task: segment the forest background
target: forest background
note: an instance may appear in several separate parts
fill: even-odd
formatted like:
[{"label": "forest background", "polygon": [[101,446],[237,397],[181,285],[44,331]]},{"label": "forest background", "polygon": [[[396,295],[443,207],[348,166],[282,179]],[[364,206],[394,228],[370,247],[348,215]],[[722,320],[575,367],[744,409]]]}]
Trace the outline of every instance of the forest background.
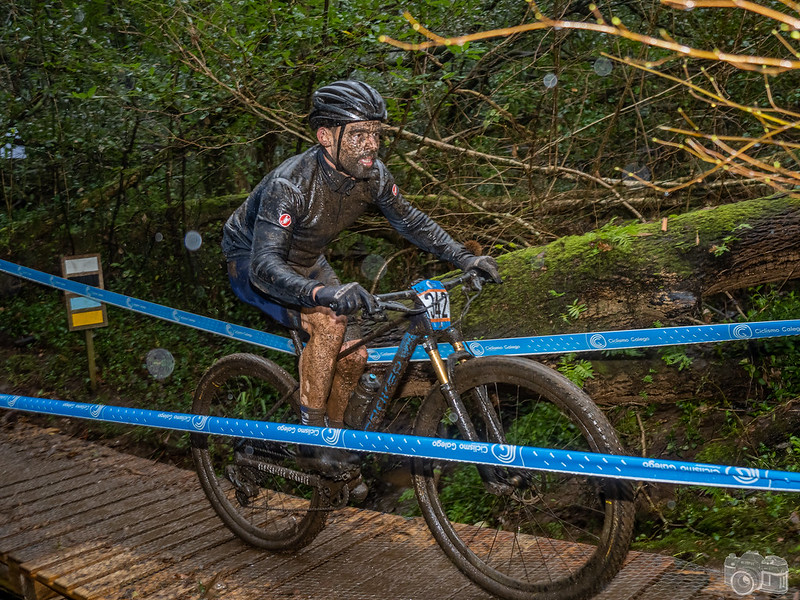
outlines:
[{"label": "forest background", "polygon": [[[314,88],[337,79],[356,78],[374,85],[387,98],[390,120],[382,153],[405,195],[475,249],[498,257],[508,282],[472,308],[466,331],[474,335],[524,335],[746,320],[797,318],[800,313],[796,282],[800,129],[800,11],[789,0],[737,8],[727,0],[564,2],[531,3],[518,0],[431,0],[408,3],[325,0],[253,2],[7,1],[0,36],[0,169],[0,258],[58,274],[61,255],[101,253],[107,289],[244,325],[265,327],[256,313],[235,300],[228,288],[219,244],[223,220],[270,169],[313,143],[305,120]],[[587,389],[605,409],[632,454],[800,470],[800,349],[793,337],[760,342],[553,357],[545,360]],[[84,336],[67,331],[63,298],[56,292],[4,276],[0,278],[0,387],[3,391],[185,412],[202,371],[224,353],[252,348],[121,311],[109,310],[110,327],[96,332],[100,385],[91,390],[85,363]],[[786,557],[795,583],[800,569],[800,517],[792,495],[641,485],[637,546],[717,565],[730,552],[754,551]],[[343,276],[382,292],[447,270],[404,243],[374,214],[339,238],[328,257]],[[187,440],[165,432],[60,422],[58,426],[141,453],[184,465]],[[730,272],[744,246],[760,256],[776,249],[766,231],[779,234],[781,268],[728,287],[696,286]],[[656,317],[625,296],[636,285],[668,298]],[[175,367],[165,374],[148,369],[148,353],[168,348]],[[372,491],[399,499],[393,510],[404,510],[405,488],[376,481]],[[640,277],[635,265],[643,260],[658,264],[659,277]],[[608,298],[625,298],[624,310],[608,310]],[[292,359],[273,356],[289,369]]]}]

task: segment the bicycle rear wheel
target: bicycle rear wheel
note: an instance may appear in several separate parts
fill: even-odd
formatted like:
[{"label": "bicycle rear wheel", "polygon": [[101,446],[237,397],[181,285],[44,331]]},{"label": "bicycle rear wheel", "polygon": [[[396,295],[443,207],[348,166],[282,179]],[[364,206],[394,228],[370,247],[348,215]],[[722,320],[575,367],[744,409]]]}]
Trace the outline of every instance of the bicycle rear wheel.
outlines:
[{"label": "bicycle rear wheel", "polygon": [[[217,435],[191,434],[192,454],[201,485],[213,507],[225,524],[240,538],[253,545],[272,550],[294,550],[309,544],[324,526],[327,514],[323,508],[318,488],[268,471],[264,468],[274,465],[295,470],[295,447],[291,445]],[[195,393],[193,408],[195,414],[227,418],[253,419],[299,424],[297,382],[286,371],[269,360],[250,354],[235,354],[224,357],[212,365],[202,378]]]},{"label": "bicycle rear wheel", "polygon": [[[436,540],[455,564],[478,585],[502,598],[564,600],[590,597],[618,573],[628,551],[633,523],[632,487],[629,482],[539,471],[488,467],[481,472],[472,464],[416,459],[413,464],[414,483],[421,510]],[[541,364],[526,359],[489,357],[470,360],[456,368],[454,382],[481,441],[607,453],[621,453],[621,446],[610,423],[589,397],[567,379]],[[439,390],[432,390],[418,415],[415,433],[423,436],[463,439]],[[499,413],[505,440],[492,439],[475,398],[481,392]]]}]

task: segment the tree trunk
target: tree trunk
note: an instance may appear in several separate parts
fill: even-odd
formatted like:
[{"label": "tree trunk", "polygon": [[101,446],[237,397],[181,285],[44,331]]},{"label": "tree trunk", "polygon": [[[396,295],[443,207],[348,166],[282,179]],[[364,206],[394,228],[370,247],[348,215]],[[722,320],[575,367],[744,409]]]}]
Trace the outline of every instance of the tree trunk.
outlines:
[{"label": "tree trunk", "polygon": [[[665,222],[604,228],[586,235],[563,238],[546,246],[516,251],[498,259],[505,284],[486,287],[465,318],[466,339],[528,336],[700,324],[736,320],[740,310],[730,292],[770,282],[784,282],[800,275],[800,198],[775,197],[713,208],[671,217]],[[692,365],[684,369],[666,365],[659,350],[644,350],[635,357],[588,352],[579,357],[592,361],[595,377],[586,381],[585,390],[601,405],[673,403],[678,399],[724,397],[734,403],[745,403],[757,393],[748,374],[737,364],[741,357],[723,359],[716,356],[710,343],[685,348]],[[561,357],[542,357],[553,364]]]},{"label": "tree trunk", "polygon": [[546,246],[520,250],[499,258],[504,285],[487,286],[466,319],[465,332],[469,337],[510,337],[652,327],[656,321],[666,326],[710,322],[706,304],[731,303],[722,294],[764,283],[786,281],[800,274],[800,199],[785,196],[742,202],[670,217],[665,222],[605,227],[589,234],[562,238]]}]

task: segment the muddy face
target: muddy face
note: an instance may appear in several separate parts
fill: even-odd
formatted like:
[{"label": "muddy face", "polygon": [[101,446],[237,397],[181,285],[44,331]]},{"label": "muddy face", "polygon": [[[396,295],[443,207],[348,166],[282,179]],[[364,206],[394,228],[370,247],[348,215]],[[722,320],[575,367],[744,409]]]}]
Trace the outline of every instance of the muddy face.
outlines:
[{"label": "muddy face", "polygon": [[380,145],[381,125],[380,121],[365,121],[345,124],[343,135],[338,128],[333,130],[335,143],[339,143],[338,148],[334,147],[332,154],[336,158],[338,150],[338,162],[344,169],[346,173],[358,179],[364,179],[368,177],[373,169]]}]

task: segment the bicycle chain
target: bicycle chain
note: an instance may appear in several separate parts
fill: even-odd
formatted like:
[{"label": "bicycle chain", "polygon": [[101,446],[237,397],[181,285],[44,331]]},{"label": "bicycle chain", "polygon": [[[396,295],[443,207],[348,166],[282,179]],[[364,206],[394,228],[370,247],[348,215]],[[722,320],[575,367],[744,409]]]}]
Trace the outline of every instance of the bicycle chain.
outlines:
[{"label": "bicycle chain", "polygon": [[235,466],[256,472],[253,478],[257,482],[265,474],[276,475],[307,486],[316,488],[325,506],[315,508],[295,509],[273,508],[268,509],[280,512],[299,512],[330,511],[345,507],[349,499],[349,480],[354,479],[352,471],[347,471],[334,479],[326,478],[306,473],[278,465],[274,463],[253,459],[236,452],[235,457]]}]

